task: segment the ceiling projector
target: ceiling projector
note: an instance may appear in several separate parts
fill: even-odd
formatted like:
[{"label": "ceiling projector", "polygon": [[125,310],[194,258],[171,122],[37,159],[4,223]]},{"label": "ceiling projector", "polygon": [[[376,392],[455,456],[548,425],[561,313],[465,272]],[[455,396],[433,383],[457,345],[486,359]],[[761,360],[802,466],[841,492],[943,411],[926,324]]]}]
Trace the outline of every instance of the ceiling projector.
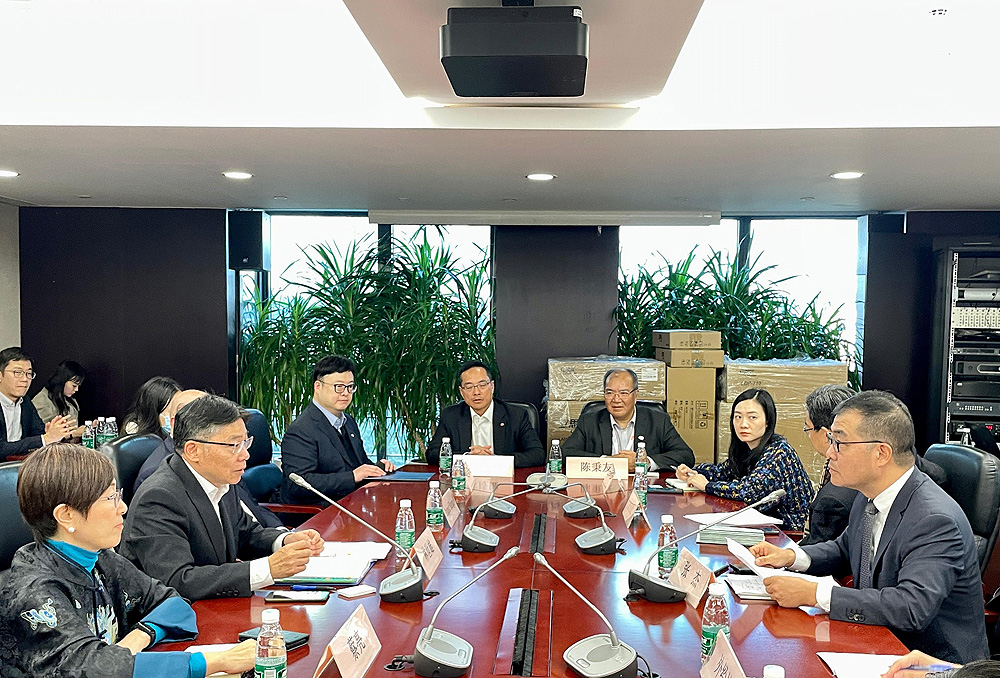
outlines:
[{"label": "ceiling projector", "polygon": [[570,97],[583,95],[588,57],[588,26],[583,23],[581,7],[576,6],[505,6],[501,7],[449,7],[447,23],[440,28],[441,61],[456,95],[462,97]]}]

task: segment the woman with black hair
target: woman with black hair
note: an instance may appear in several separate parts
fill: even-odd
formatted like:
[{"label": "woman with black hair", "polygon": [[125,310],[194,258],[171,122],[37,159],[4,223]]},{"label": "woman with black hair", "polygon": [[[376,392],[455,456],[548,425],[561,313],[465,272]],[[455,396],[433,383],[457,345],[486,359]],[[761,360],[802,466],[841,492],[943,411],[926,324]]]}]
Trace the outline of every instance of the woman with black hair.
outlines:
[{"label": "woman with black hair", "polygon": [[124,418],[122,430],[122,435],[145,434],[154,434],[164,439],[167,434],[163,429],[164,422],[161,416],[167,408],[173,398],[182,388],[173,378],[158,376],[150,379],[141,386],[136,394],[128,412]]},{"label": "woman with black hair", "polygon": [[740,500],[748,504],[759,500],[776,489],[784,489],[787,494],[774,505],[764,508],[764,512],[772,514],[781,519],[786,530],[802,530],[806,519],[814,492],[812,484],[797,454],[784,438],[775,432],[777,415],[773,399],[767,391],[760,389],[750,389],[740,394],[734,401],[730,419],[731,435],[728,458],[720,464],[702,463],[692,469],[683,464],[677,468],[677,478],[686,481],[700,490],[720,497]]},{"label": "woman with black hair", "polygon": [[[84,368],[77,362],[70,360],[64,360],[59,363],[41,391],[31,400],[44,424],[58,416],[66,416],[74,428],[79,427],[79,405],[74,397],[81,386],[86,374]],[[82,429],[77,429],[73,435],[82,435]]]}]

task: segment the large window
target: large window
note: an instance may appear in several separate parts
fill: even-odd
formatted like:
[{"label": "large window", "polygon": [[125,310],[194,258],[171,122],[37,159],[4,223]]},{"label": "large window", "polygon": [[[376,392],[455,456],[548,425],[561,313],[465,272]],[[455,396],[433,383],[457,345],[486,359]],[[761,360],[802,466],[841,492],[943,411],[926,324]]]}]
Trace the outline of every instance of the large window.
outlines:
[{"label": "large window", "polygon": [[734,219],[722,219],[720,225],[702,226],[621,226],[619,230],[621,271],[626,275],[633,275],[641,268],[648,270],[656,269],[664,265],[664,259],[675,266],[682,261],[693,251],[696,255],[690,272],[695,275],[702,270],[705,259],[711,256],[713,250],[721,253],[724,259],[736,256],[738,240],[738,221]]},{"label": "large window", "polygon": [[270,288],[274,294],[295,294],[294,283],[300,282],[310,274],[303,251],[322,243],[328,243],[343,252],[355,242],[362,252],[377,247],[377,226],[369,223],[367,216],[305,215],[271,215],[271,257],[272,261]]}]

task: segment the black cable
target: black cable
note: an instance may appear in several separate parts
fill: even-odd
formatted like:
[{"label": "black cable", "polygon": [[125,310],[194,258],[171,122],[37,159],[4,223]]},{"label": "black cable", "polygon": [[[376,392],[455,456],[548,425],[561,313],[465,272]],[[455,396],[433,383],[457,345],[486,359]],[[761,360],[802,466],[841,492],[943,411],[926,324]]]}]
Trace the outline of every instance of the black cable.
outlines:
[{"label": "black cable", "polygon": [[659,678],[659,674],[652,672],[651,668],[647,660],[641,655],[637,653],[637,658],[641,659],[646,668],[646,672],[639,671],[639,675],[648,678]]}]

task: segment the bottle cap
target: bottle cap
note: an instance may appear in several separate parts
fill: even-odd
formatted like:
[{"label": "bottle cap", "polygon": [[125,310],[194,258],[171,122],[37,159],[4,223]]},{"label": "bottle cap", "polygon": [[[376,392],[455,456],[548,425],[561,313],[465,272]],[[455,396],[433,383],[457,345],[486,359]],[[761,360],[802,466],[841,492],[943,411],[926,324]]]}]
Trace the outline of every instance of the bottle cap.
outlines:
[{"label": "bottle cap", "polygon": [[433,489],[436,489],[440,487],[440,482],[436,480],[433,480],[429,482],[429,487]]},{"label": "bottle cap", "polygon": [[779,665],[765,665],[763,668],[763,678],[785,678],[785,671],[783,667]]},{"label": "bottle cap", "polygon": [[91,420],[85,420],[85,425],[89,425],[88,426],[93,424],[93,421]]},{"label": "bottle cap", "polygon": [[107,418],[107,421],[111,422],[115,422],[116,420],[116,418],[112,416]]},{"label": "bottle cap", "polygon": [[105,418],[103,417],[99,417],[98,416],[97,421],[105,421]]},{"label": "bottle cap", "polygon": [[442,443],[450,443],[450,438],[448,437],[443,437],[442,439]]},{"label": "bottle cap", "polygon": [[726,584],[723,582],[714,582],[709,584],[708,590],[710,595],[715,595],[724,596],[726,589]]},{"label": "bottle cap", "polygon": [[279,610],[274,608],[265,608],[261,613],[261,620],[262,624],[270,624],[279,622],[280,614]]},{"label": "bottle cap", "polygon": [[638,436],[637,437],[637,438],[639,442],[643,442],[644,440],[644,436],[640,436],[642,435]]},{"label": "bottle cap", "polygon": [[409,499],[401,499],[400,502],[400,508],[410,508],[411,506],[411,500]]},{"label": "bottle cap", "polygon": [[666,525],[673,525],[673,518],[672,514],[667,513],[661,515],[661,524]]}]

